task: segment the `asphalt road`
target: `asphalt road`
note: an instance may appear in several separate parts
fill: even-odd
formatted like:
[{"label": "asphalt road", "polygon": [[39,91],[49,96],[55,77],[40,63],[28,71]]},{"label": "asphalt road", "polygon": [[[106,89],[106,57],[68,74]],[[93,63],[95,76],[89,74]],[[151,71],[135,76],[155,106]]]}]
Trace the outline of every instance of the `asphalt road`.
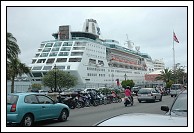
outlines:
[{"label": "asphalt road", "polygon": [[66,122],[59,122],[55,120],[45,121],[39,122],[35,124],[35,126],[40,127],[48,126],[51,127],[90,127],[94,125],[96,123],[104,119],[111,117],[115,115],[126,113],[148,113],[161,114],[165,114],[165,112],[160,110],[161,105],[169,105],[169,107],[172,103],[174,98],[173,98],[169,96],[163,96],[163,98],[161,102],[157,101],[154,103],[149,103],[145,102],[139,103],[136,98],[135,96],[134,99],[134,105],[125,107],[123,103],[124,102],[119,103],[115,103],[104,105],[102,105],[94,107],[95,106],[80,108],[81,109],[75,108],[77,109],[71,109],[69,118],[68,119]]}]

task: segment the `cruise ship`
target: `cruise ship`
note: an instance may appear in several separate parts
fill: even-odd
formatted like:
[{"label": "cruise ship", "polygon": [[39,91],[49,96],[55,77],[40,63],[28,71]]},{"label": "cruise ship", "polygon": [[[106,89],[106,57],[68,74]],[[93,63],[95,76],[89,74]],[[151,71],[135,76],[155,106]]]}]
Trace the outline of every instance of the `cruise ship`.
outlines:
[{"label": "cruise ship", "polygon": [[145,74],[147,74],[154,71],[154,65],[152,59],[148,54],[140,52],[140,47],[136,46],[134,51],[133,46],[134,44],[128,40],[126,41],[127,47],[122,46],[118,41],[110,39],[103,39],[101,35],[101,30],[98,25],[97,21],[93,19],[86,19],[84,23],[82,31],[71,31],[71,25],[65,25],[59,26],[58,32],[51,34],[54,38],[53,40],[45,41],[41,42],[39,47],[35,55],[32,59],[32,63],[30,65],[31,72],[29,75],[32,82],[40,83],[43,76],[50,70],[54,69],[55,65],[58,69],[63,70],[70,73],[78,78],[78,85],[74,88],[91,88],[108,87],[112,87],[116,88],[122,86],[118,82],[120,83],[124,80],[133,80],[136,85],[142,85],[145,81]]}]

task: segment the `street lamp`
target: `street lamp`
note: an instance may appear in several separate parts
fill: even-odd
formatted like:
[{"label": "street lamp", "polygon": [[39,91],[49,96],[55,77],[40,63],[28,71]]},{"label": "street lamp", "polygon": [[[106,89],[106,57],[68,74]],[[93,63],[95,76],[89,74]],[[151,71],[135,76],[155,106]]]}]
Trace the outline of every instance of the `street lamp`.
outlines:
[{"label": "street lamp", "polygon": [[124,76],[125,78],[125,82],[126,80],[126,76],[127,78],[126,72]]},{"label": "street lamp", "polygon": [[56,77],[56,63],[54,67],[55,73],[55,86],[54,90],[56,93],[57,88],[57,84]]},{"label": "street lamp", "polygon": [[111,76],[112,78],[112,87],[114,87],[113,79],[114,75],[113,72]]}]

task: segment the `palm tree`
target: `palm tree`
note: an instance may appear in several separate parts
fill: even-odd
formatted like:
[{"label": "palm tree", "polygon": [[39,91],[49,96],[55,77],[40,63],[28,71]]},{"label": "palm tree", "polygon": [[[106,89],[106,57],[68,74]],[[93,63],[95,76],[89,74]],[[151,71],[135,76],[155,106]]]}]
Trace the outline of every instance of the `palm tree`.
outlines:
[{"label": "palm tree", "polygon": [[7,62],[9,62],[10,58],[16,58],[19,56],[17,55],[21,53],[21,52],[19,47],[17,43],[17,41],[15,37],[13,37],[12,33],[9,33],[8,31],[6,40],[7,42]]},{"label": "palm tree", "polygon": [[159,76],[154,79],[156,80],[162,80],[166,83],[172,80],[173,80],[173,74],[172,70],[167,69],[163,69],[165,70],[161,71],[161,75],[160,73]]},{"label": "palm tree", "polygon": [[9,80],[10,78],[11,82],[11,93],[14,93],[14,81],[15,77],[19,76],[18,75],[20,76],[25,73],[26,73],[26,74],[30,72],[29,68],[23,63],[22,64],[18,58],[10,58],[10,59],[7,65],[7,75]]},{"label": "palm tree", "polygon": [[174,72],[174,78],[176,83],[183,83],[183,76],[186,77],[185,74],[184,69],[179,67],[180,68],[177,68]]}]

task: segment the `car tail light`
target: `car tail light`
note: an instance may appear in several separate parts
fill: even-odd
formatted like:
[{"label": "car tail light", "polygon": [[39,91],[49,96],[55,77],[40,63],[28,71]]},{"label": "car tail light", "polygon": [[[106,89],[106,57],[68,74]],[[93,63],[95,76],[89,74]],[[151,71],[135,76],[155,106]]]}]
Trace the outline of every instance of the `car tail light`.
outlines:
[{"label": "car tail light", "polygon": [[15,112],[16,110],[16,104],[13,104],[11,107],[10,112]]}]

